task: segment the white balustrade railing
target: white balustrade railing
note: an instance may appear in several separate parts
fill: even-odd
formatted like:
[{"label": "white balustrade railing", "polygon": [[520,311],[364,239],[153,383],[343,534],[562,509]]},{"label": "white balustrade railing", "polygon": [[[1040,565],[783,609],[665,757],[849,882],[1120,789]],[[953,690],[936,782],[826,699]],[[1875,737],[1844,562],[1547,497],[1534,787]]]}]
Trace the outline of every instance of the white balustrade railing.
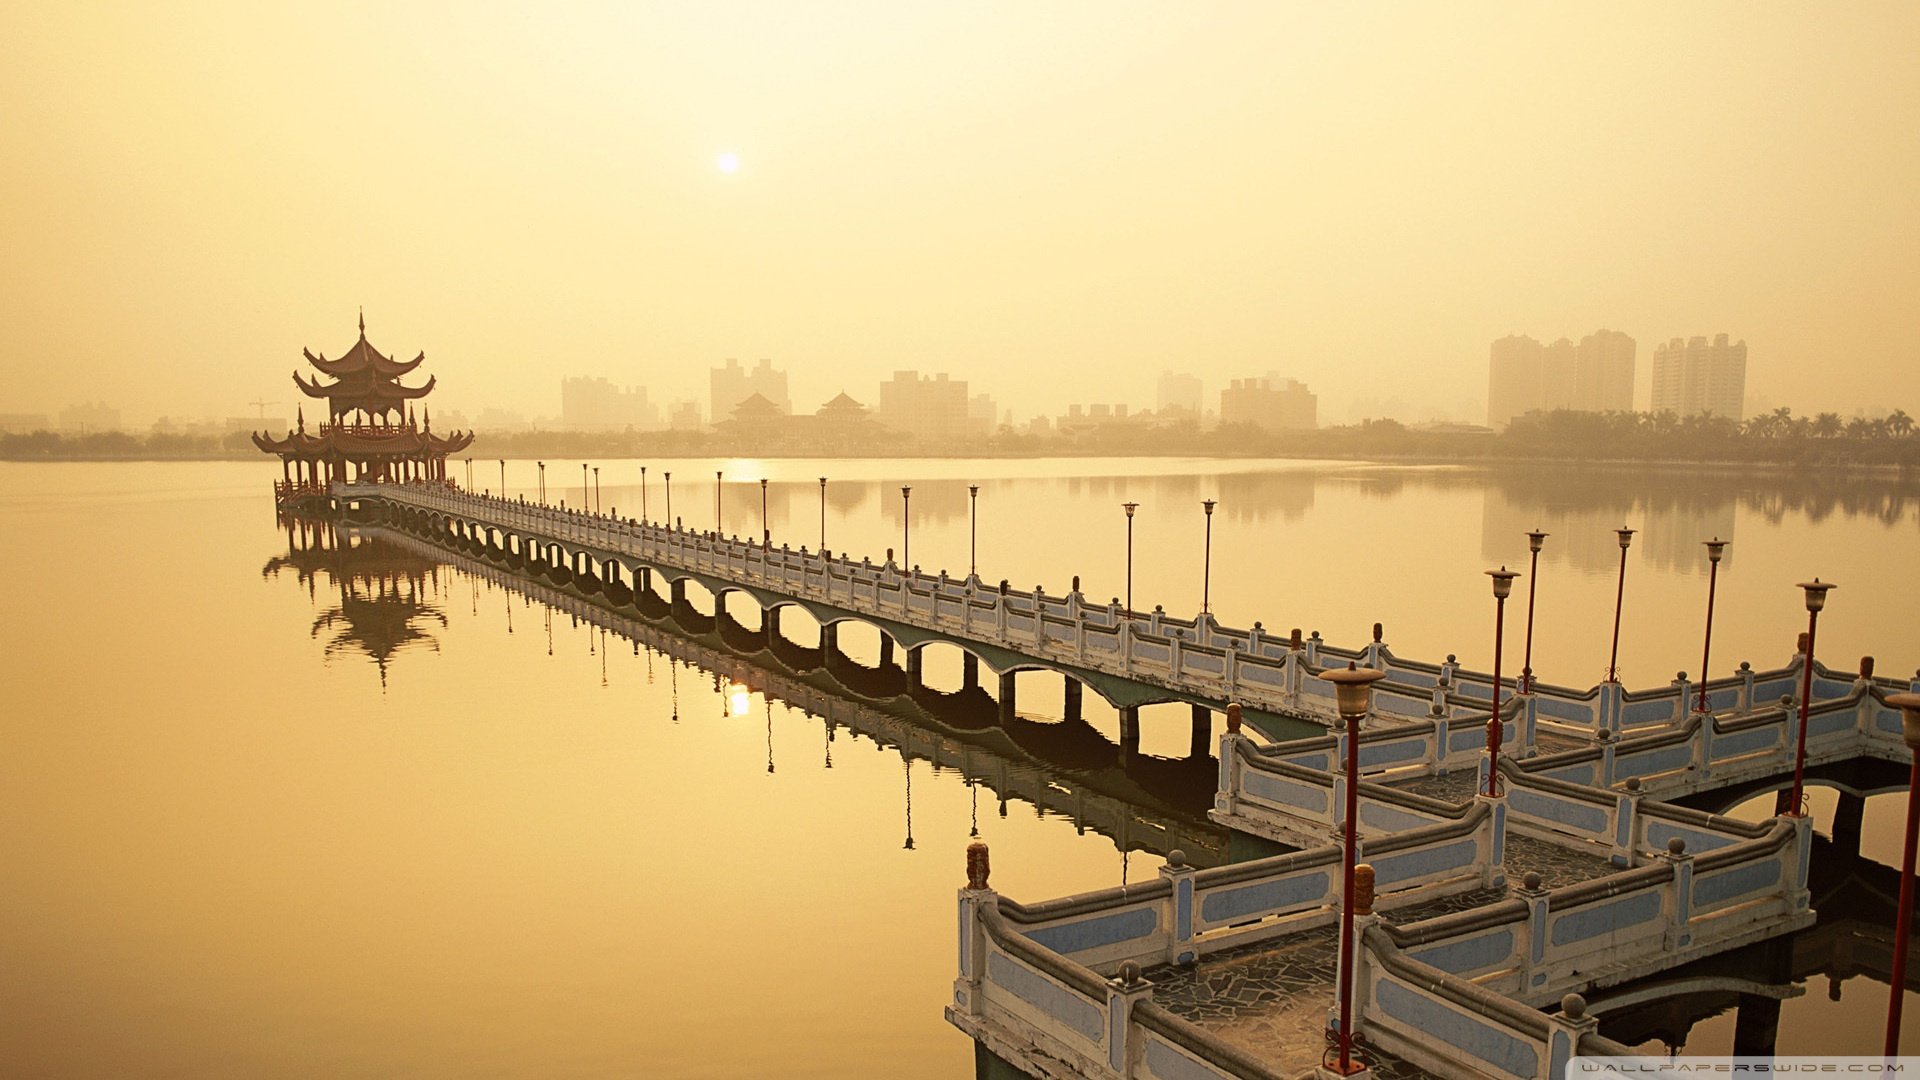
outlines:
[{"label": "white balustrade railing", "polygon": [[[1436,665],[1398,657],[1378,638],[1357,651],[1329,647],[1317,634],[1276,636],[1257,623],[1250,629],[1225,628],[1206,615],[1185,621],[1160,610],[1127,612],[1117,602],[1090,605],[1076,589],[1057,595],[982,581],[815,552],[462,491],[445,483],[336,483],[336,499],[375,498],[533,539],[566,543],[603,561],[617,559],[717,577],[731,584],[815,602],[949,636],[1004,648],[1058,665],[1120,677],[1208,701],[1238,702],[1263,711],[1328,719],[1334,715],[1329,687],[1313,674],[1351,661],[1384,669],[1389,677],[1376,686],[1376,713],[1404,720],[1486,720],[1493,679],[1448,661]],[[1529,745],[1537,725],[1576,732],[1623,731],[1681,722],[1688,716],[1698,685],[1679,678],[1667,686],[1634,693],[1612,682],[1582,691],[1536,683],[1533,694],[1522,695],[1521,745]],[[1713,680],[1708,691],[1715,707],[1745,712],[1795,685],[1796,663],[1763,673],[1745,665],[1731,678]],[[1854,681],[1817,668],[1816,697],[1842,692]],[[1875,681],[1891,691],[1905,687],[1886,680]]]}]

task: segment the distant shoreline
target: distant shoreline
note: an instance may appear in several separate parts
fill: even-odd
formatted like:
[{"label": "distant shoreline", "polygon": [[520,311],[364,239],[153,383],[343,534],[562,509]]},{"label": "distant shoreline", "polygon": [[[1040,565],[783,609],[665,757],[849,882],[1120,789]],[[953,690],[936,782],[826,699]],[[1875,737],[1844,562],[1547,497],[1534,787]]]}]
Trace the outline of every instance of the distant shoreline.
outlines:
[{"label": "distant shoreline", "polygon": [[[1901,463],[1826,461],[1802,463],[1786,461],[1609,457],[1559,457],[1486,454],[1462,455],[1317,452],[1225,452],[1208,449],[1058,447],[1039,452],[978,448],[933,449],[857,454],[838,452],[769,451],[734,448],[688,448],[642,455],[628,451],[582,455],[577,448],[558,447],[545,451],[508,453],[506,461],[531,461],[537,458],[627,460],[665,460],[747,458],[770,460],[921,460],[944,459],[1009,460],[1136,458],[1182,458],[1227,461],[1332,461],[1344,463],[1416,467],[1591,469],[1611,471],[1710,472],[1750,476],[1822,474],[1843,474],[1898,479],[1920,476],[1920,468]],[[131,452],[116,454],[67,452],[33,455],[0,451],[0,462],[23,464],[245,462],[272,463],[271,457],[250,449],[246,451]],[[500,454],[472,454],[476,462],[498,460]]]}]

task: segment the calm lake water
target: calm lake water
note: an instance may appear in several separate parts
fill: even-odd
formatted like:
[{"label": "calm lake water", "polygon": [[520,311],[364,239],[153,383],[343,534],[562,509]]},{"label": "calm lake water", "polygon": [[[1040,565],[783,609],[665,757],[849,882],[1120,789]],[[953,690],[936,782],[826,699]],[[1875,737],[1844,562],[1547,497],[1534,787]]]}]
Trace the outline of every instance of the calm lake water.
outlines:
[{"label": "calm lake water", "polygon": [[[971,1076],[972,1048],[940,1018],[953,981],[954,896],[973,831],[992,844],[995,887],[1028,900],[1152,878],[1172,835],[1221,844],[1204,817],[1212,773],[1182,766],[1191,735],[1184,706],[1143,711],[1142,751],[1166,759],[1131,777],[1065,739],[964,739],[898,706],[836,698],[791,674],[724,665],[698,643],[639,648],[495,582],[391,544],[327,565],[302,559],[270,505],[277,465],[262,463],[0,465],[4,712],[0,721],[0,1075],[30,1077],[278,1077]],[[1720,577],[1713,669],[1783,664],[1806,620],[1797,580],[1839,581],[1820,626],[1820,657],[1841,668],[1874,653],[1882,675],[1911,673],[1920,657],[1914,610],[1920,496],[1893,481],[1806,482],[1713,475],[1374,467],[1347,464],[1081,459],[1036,461],[649,461],[648,514],[665,515],[664,469],[673,471],[673,513],[695,528],[714,525],[716,468],[727,476],[717,512],[727,532],[758,533],[763,505],[775,543],[819,544],[823,474],[827,545],[876,557],[909,543],[914,563],[965,575],[969,558],[968,483],[977,483],[980,575],[1105,599],[1125,591],[1125,500],[1141,503],[1134,534],[1134,602],[1191,616],[1202,603],[1203,499],[1214,498],[1210,603],[1223,622],[1318,630],[1337,645],[1364,642],[1377,620],[1397,653],[1491,667],[1493,607],[1484,569],[1526,566],[1526,529],[1552,532],[1541,562],[1533,665],[1543,680],[1589,686],[1606,671],[1622,523],[1641,529],[1629,556],[1619,667],[1631,687],[1698,670],[1709,536],[1734,541]],[[1779,1051],[1876,1051],[1886,986],[1837,964],[1783,1007]],[[1897,865],[1900,798],[1870,799],[1862,853]],[[602,504],[639,514],[641,462],[599,462]],[[1734,1019],[1722,1014],[1675,1033],[1691,1052],[1727,1052]],[[1058,680],[1022,681],[1021,712],[1041,722],[1060,715]],[[549,499],[580,505],[579,462],[548,462]],[[1509,609],[1508,671],[1519,669],[1527,579]],[[1086,723],[1117,740],[1115,714],[1088,693]],[[533,492],[534,463],[507,463],[509,491]],[[928,682],[956,684],[958,666],[934,655]],[[499,489],[499,465],[475,463],[474,486]],[[903,536],[902,483],[912,485],[910,536]],[[1815,789],[1823,828],[1833,798]]]}]

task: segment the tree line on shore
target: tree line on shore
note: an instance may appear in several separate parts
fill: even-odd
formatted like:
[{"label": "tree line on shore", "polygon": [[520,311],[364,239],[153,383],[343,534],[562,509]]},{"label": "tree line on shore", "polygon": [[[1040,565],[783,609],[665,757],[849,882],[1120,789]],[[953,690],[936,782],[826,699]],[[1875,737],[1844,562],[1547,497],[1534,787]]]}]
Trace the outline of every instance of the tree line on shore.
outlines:
[{"label": "tree line on shore", "polygon": [[[1004,429],[987,438],[935,446],[901,437],[884,445],[839,446],[760,441],[746,435],[697,431],[480,433],[471,451],[474,458],[781,455],[934,456],[1144,455],[1169,454],[1251,457],[1391,458],[1454,461],[1623,461],[1764,464],[1803,466],[1920,466],[1920,437],[1914,420],[1901,409],[1881,418],[1844,419],[1832,412],[1799,417],[1784,407],[1742,421],[1703,415],[1681,417],[1666,413],[1552,411],[1519,417],[1504,431],[1412,428],[1392,419],[1313,429],[1268,431],[1242,424],[1204,429],[1195,421],[1159,426],[1110,424],[1065,437]],[[0,460],[243,459],[258,454],[246,432],[210,435],[110,432],[71,435],[43,431],[0,435]]]}]

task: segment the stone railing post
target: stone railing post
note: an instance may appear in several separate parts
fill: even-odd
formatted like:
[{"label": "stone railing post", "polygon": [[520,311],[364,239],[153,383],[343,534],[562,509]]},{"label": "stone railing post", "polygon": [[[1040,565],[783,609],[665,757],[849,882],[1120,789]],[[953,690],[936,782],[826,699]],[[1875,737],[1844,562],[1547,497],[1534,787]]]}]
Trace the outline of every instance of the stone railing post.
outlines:
[{"label": "stone railing post", "polygon": [[[1351,1019],[1357,1033],[1360,1029],[1367,1011],[1364,1002],[1366,997],[1364,972],[1368,962],[1368,952],[1363,943],[1366,931],[1378,922],[1378,914],[1374,911],[1375,889],[1375,868],[1364,862],[1354,866],[1353,924],[1352,929],[1352,986],[1355,1005]],[[1339,1004],[1337,998],[1328,1008],[1326,1029],[1330,1032],[1339,1031]],[[1335,987],[1342,985],[1342,970],[1345,966],[1342,950],[1336,949]],[[1320,1077],[1336,1077],[1337,1073],[1323,1066],[1315,1074]],[[1369,1069],[1362,1075],[1361,1080],[1373,1075]]]},{"label": "stone railing post", "polygon": [[1811,814],[1797,814],[1790,818],[1795,828],[1793,887],[1785,898],[1794,911],[1806,911],[1810,905],[1809,877],[1811,850]]},{"label": "stone railing post", "polygon": [[1690,929],[1693,868],[1693,856],[1685,851],[1685,840],[1676,836],[1668,841],[1668,851],[1661,857],[1673,867],[1666,913],[1667,927],[1664,940],[1665,948],[1671,951],[1689,947],[1692,940]]},{"label": "stone railing post", "polygon": [[1675,711],[1671,719],[1675,722],[1683,721],[1690,712],[1695,698],[1694,685],[1685,671],[1678,671],[1669,687],[1676,692]]},{"label": "stone railing post", "polygon": [[1382,668],[1381,659],[1384,648],[1383,639],[1383,625],[1377,621],[1373,626],[1373,638],[1365,647],[1366,667],[1378,669]]},{"label": "stone railing post", "polygon": [[1107,982],[1107,1029],[1106,1038],[1107,1064],[1118,1076],[1125,1078],[1135,1075],[1134,1062],[1140,1055],[1141,1036],[1136,1034],[1130,1014],[1136,1005],[1151,998],[1153,984],[1141,977],[1139,965],[1131,960],[1122,964],[1120,974]]},{"label": "stone railing post", "polygon": [[1511,894],[1527,905],[1527,927],[1520,951],[1520,972],[1522,995],[1528,994],[1547,981],[1549,973],[1535,970],[1544,963],[1547,941],[1547,922],[1549,911],[1548,890],[1544,889],[1541,875],[1535,871],[1526,871],[1520,886],[1510,888]]},{"label": "stone railing post", "polygon": [[1542,1070],[1535,1080],[1557,1080],[1564,1076],[1570,1060],[1579,1053],[1578,1048],[1582,1037],[1598,1030],[1598,1019],[1588,1014],[1585,999],[1578,994],[1570,993],[1563,998],[1560,1012],[1546,1015],[1549,1025],[1546,1052],[1541,1057]]},{"label": "stone railing post", "polygon": [[1614,815],[1614,834],[1611,845],[1610,862],[1623,867],[1633,867],[1636,854],[1635,836],[1638,826],[1638,807],[1642,794],[1642,781],[1638,776],[1627,778],[1616,793],[1616,803]]},{"label": "stone railing post", "polygon": [[1610,787],[1614,784],[1615,760],[1616,750],[1613,733],[1609,730],[1604,728],[1595,735],[1600,745],[1601,755],[1596,786]]},{"label": "stone railing post", "polygon": [[1458,668],[1457,658],[1455,654],[1448,654],[1440,666],[1437,682],[1437,686],[1451,687],[1454,682],[1454,678]]},{"label": "stone railing post", "polygon": [[997,905],[997,895],[988,887],[989,869],[988,845],[976,840],[967,848],[967,885],[959,891],[959,974],[954,987],[954,1000],[957,1007],[971,1016],[981,1015],[984,1005],[981,996],[987,950],[987,935],[979,923],[978,913],[984,905]]},{"label": "stone railing post", "polygon": [[1311,632],[1305,643],[1305,657],[1308,667],[1320,667],[1319,651],[1323,643],[1320,633],[1316,630]]},{"label": "stone railing post", "polygon": [[1450,718],[1442,701],[1437,700],[1430,706],[1430,719],[1432,726],[1432,749],[1428,764],[1435,775],[1445,775],[1449,772],[1448,759],[1450,740]]},{"label": "stone railing post", "polygon": [[1240,704],[1230,702],[1226,711],[1226,730],[1219,736],[1218,751],[1218,778],[1216,787],[1215,810],[1224,816],[1237,814],[1238,774],[1238,756],[1241,739],[1242,714]]},{"label": "stone railing post", "polygon": [[1482,887],[1495,888],[1505,884],[1504,863],[1504,843],[1507,833],[1507,800],[1504,791],[1497,795],[1476,794],[1475,800],[1489,809],[1490,847],[1488,858],[1482,865]]},{"label": "stone railing post", "polygon": [[1169,852],[1166,863],[1159,870],[1160,876],[1171,884],[1170,942],[1165,958],[1167,963],[1182,965],[1192,963],[1196,957],[1193,944],[1194,909],[1196,900],[1194,889],[1195,869],[1186,863],[1183,850],[1175,849]]}]

